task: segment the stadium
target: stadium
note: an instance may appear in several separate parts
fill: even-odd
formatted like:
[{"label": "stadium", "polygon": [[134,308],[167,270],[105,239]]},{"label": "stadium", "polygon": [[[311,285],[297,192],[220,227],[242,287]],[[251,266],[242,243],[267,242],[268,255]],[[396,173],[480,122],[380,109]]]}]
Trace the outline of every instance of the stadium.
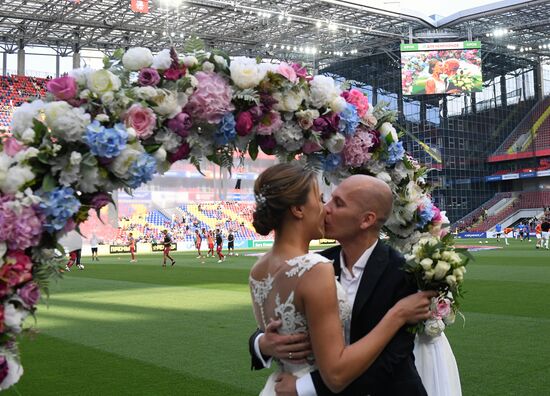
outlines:
[{"label": "stadium", "polygon": [[[250,370],[249,338],[258,327],[251,297],[251,267],[276,243],[276,233],[258,233],[254,214],[266,198],[253,188],[261,172],[283,161],[318,170],[319,191],[329,202],[342,179],[364,173],[388,183],[393,193],[393,212],[379,236],[382,242],[393,246],[410,261],[432,235],[444,249],[463,253],[460,277],[450,268],[452,296],[457,298],[455,325],[440,329],[451,348],[459,385],[439,390],[425,384],[428,396],[467,395],[545,395],[550,384],[545,336],[550,330],[548,244],[550,232],[550,0],[465,1],[436,4],[427,1],[197,0],[18,0],[0,3],[0,41],[3,59],[0,81],[0,176],[0,298],[4,307],[0,316],[0,390],[12,395],[165,395],[254,395],[260,392],[276,365],[266,370]],[[322,235],[312,239],[309,250],[316,252],[339,245],[336,237]],[[94,146],[92,132],[121,138],[119,150],[102,141]],[[15,254],[28,255],[28,273],[15,275]],[[255,84],[246,84],[236,65],[261,74]],[[57,188],[66,195],[59,198],[63,209],[55,212],[48,207]],[[230,95],[227,103],[200,90],[211,83],[212,91]],[[202,114],[226,106],[214,123]],[[66,112],[74,112],[70,131],[61,124]],[[101,68],[111,74],[107,83],[92,73]],[[445,368],[439,368],[433,383],[443,382]],[[82,121],[82,138],[73,135]],[[143,51],[130,61],[132,49]],[[72,202],[78,206],[65,216]],[[165,94],[164,104],[153,103]]]}]

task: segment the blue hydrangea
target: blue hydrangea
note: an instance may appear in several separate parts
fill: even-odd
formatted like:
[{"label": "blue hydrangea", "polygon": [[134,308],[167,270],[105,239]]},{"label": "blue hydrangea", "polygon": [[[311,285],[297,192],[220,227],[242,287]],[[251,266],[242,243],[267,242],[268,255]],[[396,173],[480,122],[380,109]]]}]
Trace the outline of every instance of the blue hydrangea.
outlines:
[{"label": "blue hydrangea", "polygon": [[330,172],[336,170],[340,165],[342,161],[342,159],[340,155],[339,154],[331,153],[325,159],[323,163],[324,172],[325,171]]},{"label": "blue hydrangea", "polygon": [[147,182],[153,179],[153,177],[157,170],[156,165],[156,160],[150,155],[146,153],[142,153],[130,166],[128,172],[129,177],[127,181],[128,185],[132,188],[137,188],[142,184]]},{"label": "blue hydrangea", "polygon": [[116,124],[113,128],[106,128],[100,124],[96,119],[94,122],[87,126],[84,140],[89,145],[91,153],[99,157],[113,158],[119,155],[120,153],[126,146],[128,134],[124,125],[120,123]]},{"label": "blue hydrangea", "polygon": [[404,158],[405,152],[405,150],[401,141],[397,142],[395,142],[391,144],[388,148],[388,156],[387,161],[386,161],[388,165],[393,165]]},{"label": "blue hydrangea", "polygon": [[418,225],[419,229],[424,227],[431,221],[435,214],[434,210],[434,206],[432,202],[428,199],[424,200],[422,205],[419,209],[418,217],[419,217]]},{"label": "blue hydrangea", "polygon": [[235,129],[236,123],[233,113],[226,113],[218,125],[218,130],[214,136],[216,144],[222,146],[220,145],[225,145],[232,141],[236,138],[237,134]]},{"label": "blue hydrangea", "polygon": [[75,191],[69,187],[59,187],[50,192],[42,192],[40,195],[42,201],[39,206],[42,213],[46,218],[45,224],[44,226],[47,232],[52,233],[62,230],[65,226],[67,222],[79,209],[81,205],[79,201],[75,196]]},{"label": "blue hydrangea", "polygon": [[340,118],[339,125],[339,131],[345,135],[349,136],[353,135],[355,131],[359,124],[360,120],[356,108],[351,104],[347,102],[346,108],[339,114]]}]

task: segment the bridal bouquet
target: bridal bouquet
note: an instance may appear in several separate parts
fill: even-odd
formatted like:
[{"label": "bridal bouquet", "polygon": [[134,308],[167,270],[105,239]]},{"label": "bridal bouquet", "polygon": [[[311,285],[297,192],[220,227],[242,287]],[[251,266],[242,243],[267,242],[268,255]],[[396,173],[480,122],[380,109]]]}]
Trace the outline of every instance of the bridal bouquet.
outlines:
[{"label": "bridal bouquet", "polygon": [[456,74],[448,77],[448,81],[453,84],[459,89],[463,92],[471,92],[474,87],[475,83],[476,83],[474,75],[470,72],[465,70],[459,69]]},{"label": "bridal bouquet", "polygon": [[414,330],[433,337],[439,336],[446,326],[454,323],[456,315],[459,314],[459,300],[462,296],[462,285],[466,271],[466,266],[471,256],[465,249],[454,249],[453,244],[453,238],[451,233],[440,239],[432,237],[422,238],[414,247],[411,253],[405,255],[406,261],[405,270],[413,275],[420,290],[434,290],[439,293],[438,297],[434,297],[430,308],[431,318],[418,325]]}]

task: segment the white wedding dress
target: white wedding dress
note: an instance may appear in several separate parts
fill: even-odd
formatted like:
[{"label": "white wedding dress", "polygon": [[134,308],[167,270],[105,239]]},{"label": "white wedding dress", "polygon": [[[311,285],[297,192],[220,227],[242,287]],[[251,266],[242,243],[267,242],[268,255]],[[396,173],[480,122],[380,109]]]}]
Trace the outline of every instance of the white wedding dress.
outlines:
[{"label": "white wedding dress", "polygon": [[450,345],[444,333],[442,333],[438,336],[432,337],[425,335],[417,335],[415,339],[414,353],[415,357],[415,364],[427,392],[428,396],[461,396],[461,387],[459,373],[455,358]]},{"label": "white wedding dress", "polygon": [[[333,265],[326,258],[318,254],[309,253],[287,261],[287,268],[274,274],[269,274],[266,278],[259,280],[249,278],[252,295],[254,311],[257,322],[261,330],[265,330],[270,318],[282,319],[282,325],[279,330],[279,334],[290,334],[309,331],[304,313],[297,310],[294,304],[294,295],[300,279],[304,274],[316,265]],[[287,372],[300,377],[317,369],[314,363],[295,364],[287,360],[276,360],[279,369],[270,375],[265,386],[259,396],[275,396],[275,380],[279,372]],[[352,308],[348,302],[346,294],[342,287],[335,278],[340,317],[343,323],[351,318]]]}]

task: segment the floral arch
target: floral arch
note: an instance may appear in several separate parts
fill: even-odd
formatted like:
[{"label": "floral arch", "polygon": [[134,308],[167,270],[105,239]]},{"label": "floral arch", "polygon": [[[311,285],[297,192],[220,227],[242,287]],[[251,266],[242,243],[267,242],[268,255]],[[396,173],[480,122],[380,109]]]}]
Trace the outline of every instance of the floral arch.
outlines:
[{"label": "floral arch", "polygon": [[[394,211],[385,228],[390,243],[407,255],[409,271],[414,272],[420,287],[437,289],[450,298],[459,296],[466,258],[455,252],[450,235],[445,236],[447,219],[432,202],[424,176],[428,170],[407,155],[394,125],[396,114],[382,106],[371,106],[363,93],[356,89],[342,90],[331,77],[308,75],[306,69],[296,64],[266,64],[242,57],[231,59],[221,51],[206,52],[199,41],[188,42],[184,55],[178,55],[174,49],[164,50],[154,56],[148,49],[139,48],[117,51],[112,59],[106,59],[102,70],[79,69],[47,83],[47,98],[22,105],[13,115],[12,136],[3,142],[0,153],[0,316],[0,390],[17,382],[22,373],[15,341],[26,315],[34,314],[41,290],[47,292],[48,280],[59,273],[60,262],[54,253],[59,237],[85,221],[90,209],[99,210],[111,201],[111,192],[117,189],[133,189],[169,169],[172,162],[187,159],[198,167],[203,159],[231,169],[234,153],[247,153],[255,160],[259,150],[287,161],[297,158],[305,164],[319,170],[327,182],[337,182],[348,175],[358,173],[370,174],[387,182],[395,195]],[[458,306],[453,299],[453,313]]]}]

